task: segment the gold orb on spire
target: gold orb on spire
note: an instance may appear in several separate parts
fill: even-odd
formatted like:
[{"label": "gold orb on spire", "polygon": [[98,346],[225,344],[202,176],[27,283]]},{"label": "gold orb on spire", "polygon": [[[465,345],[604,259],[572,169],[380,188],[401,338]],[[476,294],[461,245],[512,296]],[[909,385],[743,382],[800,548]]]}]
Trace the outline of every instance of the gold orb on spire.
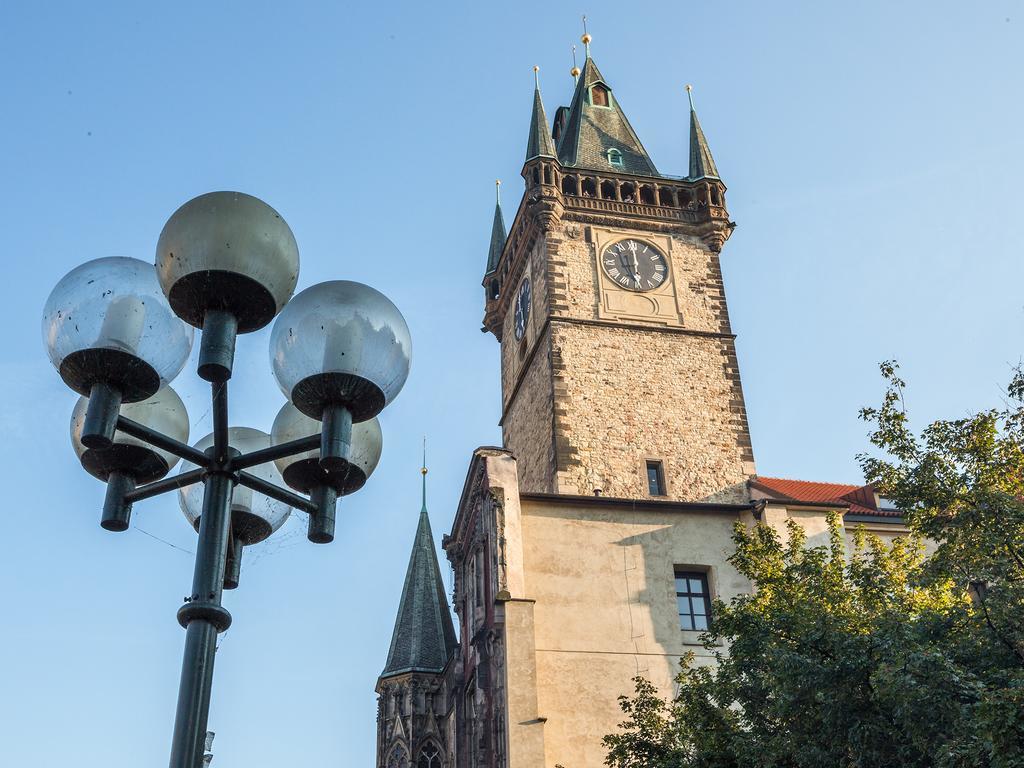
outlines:
[{"label": "gold orb on spire", "polygon": [[422,475],[426,475],[428,474],[428,470],[425,466],[421,468],[421,473]]},{"label": "gold orb on spire", "polygon": [[692,86],[691,84],[687,84],[685,85],[685,89],[687,92],[691,92],[692,90]]},{"label": "gold orb on spire", "polygon": [[534,65],[533,68],[533,70],[535,73],[539,72],[539,67],[538,65]]},{"label": "gold orb on spire", "polygon": [[582,35],[581,40],[585,45],[589,45],[589,44],[592,40],[592,36],[588,33],[586,33]]},{"label": "gold orb on spire", "polygon": [[573,66],[570,71],[571,76],[575,78],[576,77],[578,77],[581,73],[581,69],[577,66]]}]

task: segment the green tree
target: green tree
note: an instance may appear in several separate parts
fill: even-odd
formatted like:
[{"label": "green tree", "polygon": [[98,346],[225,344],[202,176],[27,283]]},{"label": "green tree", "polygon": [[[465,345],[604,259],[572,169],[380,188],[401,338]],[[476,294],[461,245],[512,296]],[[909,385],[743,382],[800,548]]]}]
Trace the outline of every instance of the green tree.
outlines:
[{"label": "green tree", "polygon": [[[911,431],[904,405],[904,387],[894,363],[881,366],[888,385],[881,407],[862,411],[880,455],[860,457],[868,481],[902,510],[912,534],[888,544],[859,530],[849,551],[839,517],[830,517],[828,546],[808,547],[804,531],[792,522],[782,534],[764,525],[736,525],[731,563],[756,586],[753,594],[716,604],[714,625],[704,638],[717,663],[698,667],[691,656],[682,662],[676,697],[666,702],[645,679],[637,678],[635,695],[619,700],[626,719],[617,733],[606,736],[607,764],[616,768],[819,768],[823,766],[880,767],[1008,768],[1024,766],[1024,378],[1015,376],[1006,406],[959,420],[934,422],[918,436]],[[925,557],[924,539],[932,541],[934,553]]]}]

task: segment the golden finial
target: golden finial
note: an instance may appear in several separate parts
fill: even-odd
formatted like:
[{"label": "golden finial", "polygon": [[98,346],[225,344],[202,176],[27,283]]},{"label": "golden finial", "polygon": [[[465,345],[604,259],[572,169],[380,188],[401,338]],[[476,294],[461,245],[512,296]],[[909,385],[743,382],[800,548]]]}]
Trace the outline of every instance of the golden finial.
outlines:
[{"label": "golden finial", "polygon": [[581,72],[577,65],[576,56],[576,47],[574,44],[572,47],[572,53],[573,65],[570,71],[571,76],[574,78],[574,82],[577,82],[579,76]]},{"label": "golden finial", "polygon": [[583,22],[584,32],[580,40],[584,43],[586,52],[587,58],[589,58],[589,45],[592,39],[591,35],[587,32],[587,19],[585,15],[582,18]]},{"label": "golden finial", "polygon": [[422,500],[421,515],[427,515],[426,498],[426,478],[428,471],[426,465],[426,436],[423,437],[423,461],[421,469],[422,481]]},{"label": "golden finial", "polygon": [[496,192],[496,202],[500,205],[500,186],[502,182],[499,178],[498,180],[495,180]]},{"label": "golden finial", "polygon": [[535,75],[535,87],[539,90],[539,68],[538,64],[533,66],[533,71]]},{"label": "golden finial", "polygon": [[693,108],[692,89],[692,85],[688,83],[685,87],[688,97],[690,107],[692,112]]}]

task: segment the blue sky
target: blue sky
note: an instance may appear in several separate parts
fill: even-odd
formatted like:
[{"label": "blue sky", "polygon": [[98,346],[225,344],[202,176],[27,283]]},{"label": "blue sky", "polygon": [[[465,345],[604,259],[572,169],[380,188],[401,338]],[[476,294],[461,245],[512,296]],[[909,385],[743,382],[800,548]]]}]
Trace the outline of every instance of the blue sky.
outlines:
[{"label": "blue sky", "polygon": [[[132,530],[115,536],[97,526],[103,486],[79,469],[66,434],[74,398],[50,367],[39,340],[40,309],[53,283],[80,261],[117,254],[151,260],[162,223],[186,199],[217,188],[256,194],[281,211],[295,232],[303,261],[299,288],[334,277],[361,280],[387,293],[407,316],[414,339],[413,371],[404,392],[382,417],[385,457],[366,488],[340,505],[338,540],[328,547],[308,544],[299,520],[247,556],[240,588],[226,599],[236,621],[221,642],[211,717],[217,765],[371,765],[375,734],[374,681],[384,662],[419,505],[420,441],[429,435],[429,500],[436,535],[448,529],[472,448],[500,442],[498,345],[479,331],[494,179],[502,177],[509,214],[517,205],[536,63],[549,115],[571,95],[570,50],[588,13],[595,59],[660,170],[685,174],[687,122],[683,85],[689,81],[738,226],[722,259],[759,472],[765,475],[858,482],[856,454],[867,447],[857,408],[880,399],[877,361],[898,357],[911,384],[909,399],[917,423],[996,404],[1022,349],[1022,90],[1024,16],[1015,2],[820,3],[565,2],[340,4],[221,1],[217,3],[5,3],[0,11],[0,64],[5,72],[0,137],[0,210],[4,210],[6,353],[0,365],[0,459],[6,475],[5,546],[0,562],[6,604],[0,641],[0,765],[157,766],[167,759],[183,638],[173,614],[190,585],[194,537],[171,495],[137,505]],[[282,400],[268,369],[268,329],[240,339],[232,401],[234,423],[268,429]],[[207,400],[189,367],[175,385],[191,410],[194,440],[211,431]]]}]

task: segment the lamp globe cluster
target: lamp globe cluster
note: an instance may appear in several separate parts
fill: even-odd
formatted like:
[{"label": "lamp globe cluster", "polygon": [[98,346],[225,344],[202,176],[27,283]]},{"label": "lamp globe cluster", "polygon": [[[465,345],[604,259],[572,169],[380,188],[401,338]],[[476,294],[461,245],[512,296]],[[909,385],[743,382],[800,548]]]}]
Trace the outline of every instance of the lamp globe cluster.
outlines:
[{"label": "lamp globe cluster", "polygon": [[[48,356],[67,386],[80,395],[71,417],[71,443],[84,469],[108,485],[100,525],[114,532],[128,529],[133,503],[176,489],[182,510],[199,535],[192,591],[177,613],[187,634],[171,754],[171,768],[194,768],[202,763],[217,635],[231,624],[231,616],[221,603],[222,590],[238,587],[243,549],[270,537],[296,509],[309,515],[308,539],[321,544],[335,537],[337,500],[362,488],[380,461],[383,433],[376,417],[400,392],[410,372],[411,336],[402,314],[386,296],[367,285],[343,280],[320,283],[293,295],[299,280],[299,252],[293,233],[280,213],[260,199],[238,192],[210,192],[186,202],[170,216],[159,235],[154,263],[123,257],[93,259],[73,269],[58,282],[43,307],[42,333]],[[287,400],[276,415],[271,432],[229,424],[228,395],[237,338],[271,324],[270,357],[271,371]],[[195,329],[200,329],[197,374],[210,384],[213,431],[189,446],[189,417],[183,401],[170,385],[189,360]]]}]

